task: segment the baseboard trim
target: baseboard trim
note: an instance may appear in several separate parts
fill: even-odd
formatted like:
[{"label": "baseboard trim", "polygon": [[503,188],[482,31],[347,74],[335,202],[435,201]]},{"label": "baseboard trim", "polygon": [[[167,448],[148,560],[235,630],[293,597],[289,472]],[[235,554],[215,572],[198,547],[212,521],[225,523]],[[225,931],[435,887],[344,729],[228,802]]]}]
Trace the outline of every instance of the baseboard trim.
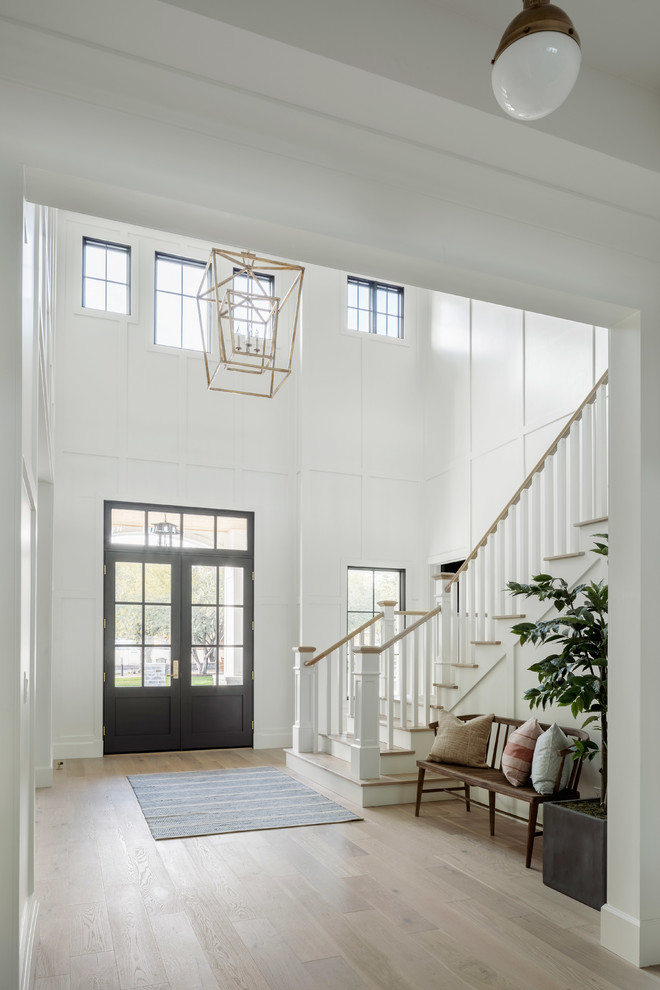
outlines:
[{"label": "baseboard trim", "polygon": [[35,767],[35,788],[47,788],[52,786],[53,782],[53,771],[52,767]]},{"label": "baseboard trim", "polygon": [[53,743],[53,760],[62,759],[94,758],[103,756],[103,744],[102,740],[94,740],[91,739],[83,741],[61,741]]},{"label": "baseboard trim", "polygon": [[651,919],[641,920],[631,916],[606,903],[601,910],[601,945],[636,966],[642,968],[660,964],[660,919]]},{"label": "baseboard trim", "polygon": [[21,943],[20,958],[21,962],[20,983],[20,990],[30,990],[33,985],[34,971],[36,966],[35,941],[37,921],[39,909],[39,903],[36,896],[32,894],[26,907],[21,935]]},{"label": "baseboard trim", "polygon": [[288,730],[269,730],[263,731],[255,730],[253,737],[253,747],[255,750],[260,749],[279,749],[290,748],[292,745],[292,731],[290,727]]}]

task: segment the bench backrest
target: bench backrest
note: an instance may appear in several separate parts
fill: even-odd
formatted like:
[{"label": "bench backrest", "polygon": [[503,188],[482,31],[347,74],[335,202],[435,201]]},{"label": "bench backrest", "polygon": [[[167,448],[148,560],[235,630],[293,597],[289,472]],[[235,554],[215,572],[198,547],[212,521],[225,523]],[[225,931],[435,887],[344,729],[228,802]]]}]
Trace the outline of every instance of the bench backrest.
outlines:
[{"label": "bench backrest", "polygon": [[[501,770],[502,755],[509,736],[512,731],[524,724],[527,719],[510,718],[496,715],[493,720],[490,733],[487,752],[487,763],[491,768]],[[577,790],[582,770],[583,756],[574,760],[567,786],[569,790]],[[574,727],[559,726],[569,739],[587,740],[589,736],[585,730]],[[457,716],[461,721],[468,721],[479,716],[474,714]],[[541,729],[545,731],[550,727],[550,723],[539,723]],[[430,728],[437,732],[438,721],[430,723]]]}]

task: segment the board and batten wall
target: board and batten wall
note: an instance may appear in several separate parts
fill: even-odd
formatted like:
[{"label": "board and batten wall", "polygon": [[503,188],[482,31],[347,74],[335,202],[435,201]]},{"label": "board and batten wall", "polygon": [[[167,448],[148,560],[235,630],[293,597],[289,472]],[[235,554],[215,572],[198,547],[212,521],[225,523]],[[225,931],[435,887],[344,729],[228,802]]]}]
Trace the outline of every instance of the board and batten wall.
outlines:
[{"label": "board and batten wall", "polygon": [[428,560],[434,565],[464,558],[480,539],[608,366],[608,333],[606,329],[434,291],[430,295],[430,323],[425,352],[424,498]]},{"label": "board and batten wall", "polygon": [[[409,601],[418,604],[422,574],[420,398],[416,334],[416,291],[406,289],[407,333],[405,342],[368,339],[345,330],[346,273],[310,266],[305,271],[303,321],[291,377],[272,400],[207,391],[202,354],[153,345],[154,251],[206,261],[212,244],[72,214],[60,214],[56,384],[53,714],[54,758],[87,757],[102,753],[103,502],[105,498],[255,512],[255,747],[290,745],[293,716],[293,646],[302,642],[323,647],[344,634],[346,566],[353,563],[407,568]],[[132,246],[133,311],[130,316],[99,313],[81,307],[82,236],[90,236]]]}]

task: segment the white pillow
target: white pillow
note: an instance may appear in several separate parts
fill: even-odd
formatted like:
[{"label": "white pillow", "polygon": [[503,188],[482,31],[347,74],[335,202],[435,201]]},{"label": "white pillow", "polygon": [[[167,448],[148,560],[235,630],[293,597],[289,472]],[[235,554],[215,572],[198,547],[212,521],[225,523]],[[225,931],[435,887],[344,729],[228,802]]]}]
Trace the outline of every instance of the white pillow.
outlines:
[{"label": "white pillow", "polygon": [[[555,793],[555,784],[559,771],[562,758],[559,754],[561,750],[569,748],[571,744],[570,740],[557,724],[553,723],[550,727],[538,737],[534,751],[531,770],[531,780],[534,787],[537,792],[544,795]],[[573,764],[572,755],[567,755],[564,761],[559,790],[563,790],[567,785]]]}]

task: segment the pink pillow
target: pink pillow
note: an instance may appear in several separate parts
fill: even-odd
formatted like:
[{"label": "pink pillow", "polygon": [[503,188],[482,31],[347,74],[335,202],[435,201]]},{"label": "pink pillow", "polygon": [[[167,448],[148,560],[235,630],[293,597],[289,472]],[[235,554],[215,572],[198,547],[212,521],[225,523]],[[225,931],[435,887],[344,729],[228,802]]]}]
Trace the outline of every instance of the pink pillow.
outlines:
[{"label": "pink pillow", "polygon": [[502,755],[501,768],[508,781],[515,786],[523,786],[529,779],[536,742],[542,731],[536,718],[531,718],[512,732],[509,736]]}]

